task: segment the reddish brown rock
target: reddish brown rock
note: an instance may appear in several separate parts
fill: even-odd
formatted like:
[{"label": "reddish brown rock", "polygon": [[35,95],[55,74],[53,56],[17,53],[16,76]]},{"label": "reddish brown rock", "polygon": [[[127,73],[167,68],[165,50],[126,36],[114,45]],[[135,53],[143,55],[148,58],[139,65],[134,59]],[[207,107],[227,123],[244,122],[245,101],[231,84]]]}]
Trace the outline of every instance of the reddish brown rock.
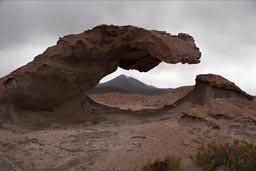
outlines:
[{"label": "reddish brown rock", "polygon": [[184,103],[184,102],[198,104],[204,105],[205,104],[210,100],[216,98],[241,98],[246,99],[251,101],[255,98],[242,90],[232,82],[226,79],[221,76],[212,74],[201,74],[203,75],[198,75],[196,78],[196,83],[192,91],[187,95],[183,98],[178,101],[177,104]]},{"label": "reddish brown rock", "polygon": [[52,110],[58,105],[62,104],[72,98],[96,86],[99,81],[105,76],[115,71],[119,67],[129,70],[134,69],[145,72],[153,68],[163,61],[174,64],[179,62],[192,64],[199,63],[201,54],[192,37],[183,33],[176,36],[171,35],[165,32],[144,29],[132,26],[115,26],[101,25],[79,34],[72,34],[59,39],[57,44],[47,49],[43,54],[39,55],[31,62],[8,75],[0,79],[0,103],[11,104],[20,108],[40,110]]},{"label": "reddish brown rock", "polygon": [[[248,94],[242,90],[232,82],[228,80],[221,76],[212,74],[204,74],[196,76],[196,80],[197,84],[205,84],[212,88],[214,92],[215,97],[234,97],[245,98],[249,100],[253,100],[254,97]],[[217,93],[219,89],[225,91],[225,93]],[[214,89],[215,88],[217,89]]]}]

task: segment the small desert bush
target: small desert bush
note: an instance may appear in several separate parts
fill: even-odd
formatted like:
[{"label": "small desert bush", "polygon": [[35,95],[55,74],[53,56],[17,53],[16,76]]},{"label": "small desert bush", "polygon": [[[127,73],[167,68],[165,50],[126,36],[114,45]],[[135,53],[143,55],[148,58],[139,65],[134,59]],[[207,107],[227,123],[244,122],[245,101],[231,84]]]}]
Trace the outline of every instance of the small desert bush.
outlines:
[{"label": "small desert bush", "polygon": [[224,167],[226,171],[256,171],[256,145],[251,144],[244,141],[240,141],[236,140],[232,143],[222,144],[212,142],[205,146],[200,147],[197,152],[195,156],[195,157],[192,158],[198,166],[200,166],[203,170],[204,171],[213,171],[218,168],[220,167]]},{"label": "small desert bush", "polygon": [[126,109],[129,111],[133,111],[133,109],[131,108]]},{"label": "small desert bush", "polygon": [[158,160],[160,159],[153,161],[149,161],[145,163],[142,167],[141,171],[181,171],[180,166],[180,158],[177,157],[173,155],[174,156],[169,156],[167,157],[163,160]]}]

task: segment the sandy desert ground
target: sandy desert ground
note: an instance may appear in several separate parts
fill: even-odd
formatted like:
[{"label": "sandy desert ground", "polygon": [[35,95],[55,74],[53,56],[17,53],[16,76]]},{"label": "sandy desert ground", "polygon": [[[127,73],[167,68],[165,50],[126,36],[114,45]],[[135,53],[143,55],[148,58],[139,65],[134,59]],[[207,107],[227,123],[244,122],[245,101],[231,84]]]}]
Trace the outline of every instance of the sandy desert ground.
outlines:
[{"label": "sandy desert ground", "polygon": [[[173,93],[169,93],[158,97],[138,96],[131,101],[127,100],[127,96],[131,97],[134,95],[116,94],[110,94],[91,96],[95,99],[105,99],[110,96],[114,103],[113,105],[118,105],[122,108],[130,107],[145,108],[147,109],[135,112],[118,110],[114,112],[87,114],[88,121],[70,125],[60,124],[53,124],[47,128],[31,128],[9,124],[3,124],[0,130],[0,164],[3,171],[61,171],[65,170],[72,171],[136,171],[140,169],[143,163],[151,159],[162,158],[168,155],[174,154],[181,157],[181,167],[183,171],[201,171],[188,157],[193,154],[199,146],[211,141],[222,142],[229,142],[235,139],[242,139],[251,142],[256,142],[256,106],[255,102],[237,98],[211,99],[206,105],[190,104],[180,105],[171,110],[170,106],[160,110],[152,110],[147,108],[154,108],[164,104],[166,98],[168,104],[177,99],[184,96],[184,91],[192,88],[190,87],[176,89]],[[162,99],[161,103],[142,103],[142,101],[150,101],[149,98],[153,98],[157,102]],[[174,93],[178,96],[174,98]]]},{"label": "sandy desert ground", "polygon": [[151,109],[158,109],[164,107],[165,105],[169,105],[172,104],[179,99],[184,96],[190,91],[192,90],[193,86],[183,86],[170,91],[167,93],[159,95],[152,95],[132,94],[120,93],[112,92],[114,93],[94,94],[89,94],[89,97],[93,99],[95,101],[101,104],[113,107],[117,107],[121,109],[127,110],[131,110],[136,111],[134,110]]}]

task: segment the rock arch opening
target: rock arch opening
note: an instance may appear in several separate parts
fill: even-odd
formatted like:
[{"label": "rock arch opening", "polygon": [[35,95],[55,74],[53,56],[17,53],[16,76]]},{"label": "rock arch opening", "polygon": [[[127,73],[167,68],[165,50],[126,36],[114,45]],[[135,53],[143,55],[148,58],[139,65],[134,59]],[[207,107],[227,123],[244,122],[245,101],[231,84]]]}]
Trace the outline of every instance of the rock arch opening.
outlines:
[{"label": "rock arch opening", "polygon": [[201,54],[198,47],[196,47],[194,39],[188,34],[181,33],[176,36],[162,31],[150,30],[132,26],[123,26],[101,25],[79,34],[72,34],[59,39],[56,45],[48,48],[44,53],[39,55],[31,62],[8,75],[0,79],[0,100],[1,104],[11,104],[23,109],[42,110],[54,109],[55,107],[65,103],[71,99],[96,86],[103,77],[115,71],[119,67],[127,70],[134,69],[144,73],[155,67],[162,61],[168,63],[174,64],[179,62],[193,64],[199,63]]},{"label": "rock arch opening", "polygon": [[[156,81],[156,77],[153,78],[149,72],[130,71],[124,70],[118,67],[118,70],[111,74],[104,77],[96,87],[86,92],[86,95],[94,101],[100,104],[111,107],[115,107],[123,110],[134,111],[144,110],[151,109],[159,109],[164,107],[164,106],[173,104],[176,101],[187,94],[191,90],[192,86],[186,86],[180,87],[176,89],[170,88],[162,88],[153,85]],[[151,81],[150,83],[146,81]]]}]

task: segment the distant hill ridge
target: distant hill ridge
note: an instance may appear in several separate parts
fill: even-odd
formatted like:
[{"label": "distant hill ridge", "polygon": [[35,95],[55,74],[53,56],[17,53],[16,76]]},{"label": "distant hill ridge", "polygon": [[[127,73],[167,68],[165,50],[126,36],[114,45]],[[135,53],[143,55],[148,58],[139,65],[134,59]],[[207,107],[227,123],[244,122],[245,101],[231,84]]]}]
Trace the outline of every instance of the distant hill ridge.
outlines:
[{"label": "distant hill ridge", "polygon": [[170,89],[163,89],[148,85],[132,77],[130,77],[125,75],[121,75],[107,82],[98,84],[95,88],[87,92],[90,94],[101,94],[113,92],[128,93],[134,93],[148,95],[157,95],[165,93],[168,91],[172,90]]}]

